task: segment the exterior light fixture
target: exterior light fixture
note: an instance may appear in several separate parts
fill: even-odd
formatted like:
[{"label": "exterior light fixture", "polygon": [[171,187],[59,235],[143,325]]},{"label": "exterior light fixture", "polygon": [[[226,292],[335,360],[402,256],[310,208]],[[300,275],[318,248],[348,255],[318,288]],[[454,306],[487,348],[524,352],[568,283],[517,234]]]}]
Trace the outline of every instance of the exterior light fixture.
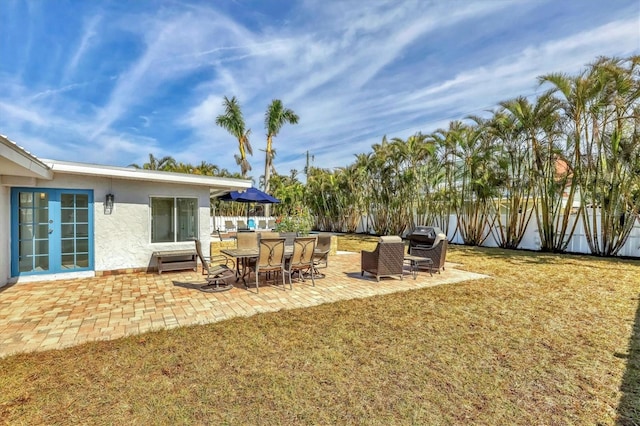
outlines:
[{"label": "exterior light fixture", "polygon": [[110,193],[106,195],[104,207],[104,214],[111,214],[113,210],[115,201],[115,195]]}]

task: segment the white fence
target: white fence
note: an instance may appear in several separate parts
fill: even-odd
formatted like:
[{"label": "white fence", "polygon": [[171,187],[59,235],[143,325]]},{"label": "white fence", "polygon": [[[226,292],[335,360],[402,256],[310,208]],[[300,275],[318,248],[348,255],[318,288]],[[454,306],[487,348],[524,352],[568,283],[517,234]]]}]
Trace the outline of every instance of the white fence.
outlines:
[{"label": "white fence", "polygon": [[[568,244],[567,251],[573,253],[591,254],[588,244],[583,223],[582,218],[572,214],[572,219],[578,221],[575,231]],[[623,247],[618,254],[618,256],[631,257],[640,257],[640,223],[636,221],[628,239]],[[541,241],[535,217],[532,217],[525,232],[523,239],[519,247],[520,249],[535,250],[540,250],[541,246]],[[247,222],[247,216],[240,216],[230,217],[220,216],[218,217],[212,217],[210,228],[213,234],[218,228],[221,232],[225,232],[225,221],[230,221],[235,224],[239,221]],[[464,244],[459,232],[456,232],[456,215],[451,215],[449,221],[449,230],[447,236],[450,242],[458,244]],[[264,221],[267,225],[269,220],[275,220],[275,217],[249,217],[254,220],[256,229],[265,229],[259,227],[260,221]],[[492,234],[488,236],[483,246],[490,247],[496,247],[498,246]],[[366,232],[364,228],[367,223],[367,218],[363,217],[358,227],[357,232],[362,233]]]}]

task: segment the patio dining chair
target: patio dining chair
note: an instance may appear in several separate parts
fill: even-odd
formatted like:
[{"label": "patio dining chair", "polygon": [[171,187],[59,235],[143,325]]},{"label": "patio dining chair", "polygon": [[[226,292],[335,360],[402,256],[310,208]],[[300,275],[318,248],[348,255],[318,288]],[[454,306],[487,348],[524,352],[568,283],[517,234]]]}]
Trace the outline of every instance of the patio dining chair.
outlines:
[{"label": "patio dining chair", "polygon": [[324,277],[324,274],[319,273],[318,268],[328,268],[328,260],[331,247],[331,241],[332,233],[319,233],[317,240],[317,244],[315,249],[313,258],[314,266],[314,272],[316,276],[321,278]]},{"label": "patio dining chair", "polygon": [[280,238],[280,234],[278,232],[268,231],[262,231],[258,233],[260,239],[267,238]]},{"label": "patio dining chair", "polygon": [[292,277],[293,273],[297,272],[299,281],[304,281],[304,272],[308,273],[311,277],[312,285],[315,286],[314,262],[313,260],[316,243],[316,237],[298,237],[294,239],[293,248],[293,253],[289,261],[287,261],[285,269],[289,277],[290,288],[292,289]]},{"label": "patio dining chair", "polygon": [[404,258],[404,243],[399,236],[381,236],[375,251],[361,251],[361,274],[363,277],[365,272],[375,275],[378,282],[381,277],[399,276],[402,281],[403,276]]},{"label": "patio dining chair", "polygon": [[258,238],[259,234],[255,232],[239,232],[236,237],[236,248],[241,249],[254,249],[258,247]]},{"label": "patio dining chair", "polygon": [[267,229],[271,229],[272,230],[276,227],[276,223],[275,219],[269,219],[267,223]]},{"label": "patio dining chair", "polygon": [[244,220],[238,220],[236,224],[237,228],[237,231],[246,230],[250,229],[249,228],[247,224]]},{"label": "patio dining chair", "polygon": [[285,244],[288,246],[292,246],[294,243],[295,238],[297,237],[297,233],[295,232],[280,232],[279,234],[281,238],[285,238]]},{"label": "patio dining chair", "polygon": [[263,229],[261,230],[267,229],[267,224],[266,220],[258,220],[258,229]]},{"label": "patio dining chair", "polygon": [[274,273],[274,285],[275,279],[279,274],[282,278],[283,290],[285,287],[284,269],[285,263],[285,242],[284,238],[270,238],[268,239],[260,239],[258,246],[258,256],[254,263],[248,264],[247,267],[255,273],[256,283],[256,292],[259,293],[259,278],[260,274],[269,274]]},{"label": "patio dining chair", "polygon": [[235,265],[232,259],[230,259],[223,255],[208,256],[204,256],[202,250],[200,240],[196,239],[195,242],[196,253],[202,265],[202,273],[207,276],[206,279],[207,284],[200,287],[200,290],[207,292],[215,292],[229,290],[233,285],[232,283],[235,278]]}]

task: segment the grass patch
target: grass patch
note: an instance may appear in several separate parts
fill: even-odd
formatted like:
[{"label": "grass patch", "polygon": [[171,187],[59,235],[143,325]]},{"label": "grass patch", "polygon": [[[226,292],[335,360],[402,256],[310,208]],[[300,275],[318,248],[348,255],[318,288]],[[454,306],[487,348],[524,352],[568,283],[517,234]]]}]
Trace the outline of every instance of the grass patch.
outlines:
[{"label": "grass patch", "polygon": [[[91,343],[63,350],[17,355],[0,360],[0,418],[9,424],[134,424],[462,424],[612,424],[631,425],[640,423],[640,387],[639,322],[640,264],[636,261],[452,246],[447,260],[463,264],[463,268],[490,275],[491,279],[235,319],[215,324],[161,331],[113,341]],[[375,237],[358,243],[359,237],[340,237],[340,250],[354,250],[375,248]]]}]

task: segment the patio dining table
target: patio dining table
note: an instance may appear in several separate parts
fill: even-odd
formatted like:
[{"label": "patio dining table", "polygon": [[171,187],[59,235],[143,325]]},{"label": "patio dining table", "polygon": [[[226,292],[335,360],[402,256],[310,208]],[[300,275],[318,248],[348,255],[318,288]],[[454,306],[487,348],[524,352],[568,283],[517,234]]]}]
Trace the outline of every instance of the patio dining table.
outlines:
[{"label": "patio dining table", "polygon": [[[245,267],[248,260],[253,259],[258,259],[259,251],[256,246],[255,248],[246,248],[224,249],[220,250],[221,253],[235,259],[236,267],[236,283],[241,278],[246,288],[246,280],[247,268]],[[293,246],[286,245],[284,254],[286,258],[291,257],[293,253]],[[243,267],[242,273],[240,270],[241,262]]]}]

